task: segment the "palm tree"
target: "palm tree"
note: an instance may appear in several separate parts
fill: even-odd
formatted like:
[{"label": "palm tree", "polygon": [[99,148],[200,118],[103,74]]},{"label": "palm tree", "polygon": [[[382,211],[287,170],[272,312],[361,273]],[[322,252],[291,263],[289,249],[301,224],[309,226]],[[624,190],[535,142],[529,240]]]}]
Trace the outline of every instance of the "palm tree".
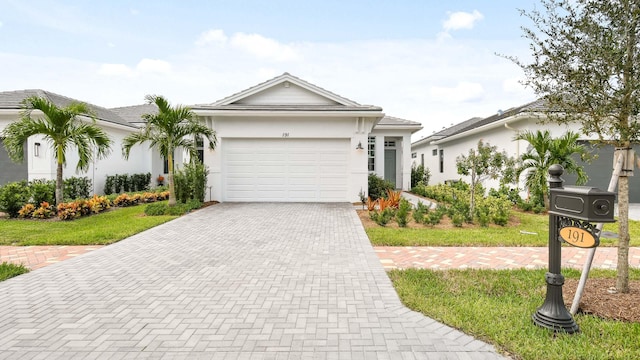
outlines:
[{"label": "palm tree", "polygon": [[192,160],[197,158],[197,151],[194,139],[200,136],[205,136],[209,141],[209,148],[213,150],[216,144],[216,136],[214,131],[196,120],[195,115],[190,108],[183,106],[172,107],[164,97],[156,95],[147,95],[145,98],[148,104],[155,104],[158,108],[158,114],[145,114],[141,117],[146,120],[146,125],[139,132],[128,135],[123,141],[123,155],[128,159],[132,147],[139,143],[149,142],[149,148],[156,148],[168,162],[169,203],[170,207],[176,204],[175,193],[173,155],[175,149],[180,147],[188,151]]},{"label": "palm tree", "polygon": [[[4,129],[3,134],[5,147],[11,159],[16,162],[21,162],[24,158],[24,145],[28,138],[34,135],[41,135],[50,144],[57,162],[55,199],[57,204],[61,204],[63,200],[63,167],[66,163],[67,152],[72,146],[77,150],[79,158],[76,168],[82,171],[87,171],[95,151],[96,158],[104,158],[109,154],[112,141],[104,130],[95,124],[95,116],[87,104],[74,101],[64,108],[60,108],[44,97],[33,96],[23,100],[24,111],[19,121],[12,123]],[[82,115],[90,117],[92,122],[83,121],[80,117]],[[33,113],[34,110],[38,110],[43,114]]]},{"label": "palm tree", "polygon": [[582,166],[578,163],[573,155],[578,154],[583,162],[589,158],[589,154],[586,148],[577,142],[580,134],[569,131],[559,138],[554,139],[548,130],[542,131],[539,130],[534,133],[530,131],[522,132],[515,136],[514,140],[525,140],[533,147],[526,153],[521,156],[522,165],[518,170],[518,174],[526,172],[525,186],[530,190],[534,203],[548,205],[548,190],[547,179],[549,167],[554,164],[558,164],[562,165],[566,173],[575,173],[577,177],[576,183],[580,185],[586,183],[588,177]]}]

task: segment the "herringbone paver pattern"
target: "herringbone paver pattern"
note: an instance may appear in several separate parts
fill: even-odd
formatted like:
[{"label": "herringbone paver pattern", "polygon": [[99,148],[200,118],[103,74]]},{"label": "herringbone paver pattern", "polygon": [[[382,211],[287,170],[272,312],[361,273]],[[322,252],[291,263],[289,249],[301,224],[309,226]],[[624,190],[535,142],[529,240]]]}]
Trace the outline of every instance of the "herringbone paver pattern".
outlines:
[{"label": "herringbone paver pattern", "polygon": [[500,358],[489,345],[407,309],[402,306],[351,205],[347,204],[219,204],[196,212],[109,246],[0,283],[0,357],[23,359],[161,358],[216,359],[491,359]]}]

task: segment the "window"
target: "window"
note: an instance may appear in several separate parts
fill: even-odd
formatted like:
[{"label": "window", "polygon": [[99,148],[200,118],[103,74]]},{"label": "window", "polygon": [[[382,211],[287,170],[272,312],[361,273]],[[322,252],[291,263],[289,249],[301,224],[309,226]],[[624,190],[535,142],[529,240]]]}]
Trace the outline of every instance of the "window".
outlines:
[{"label": "window", "polygon": [[396,145],[396,141],[392,140],[390,141],[385,141],[384,144],[385,148],[388,147],[395,147]]},{"label": "window", "polygon": [[422,153],[421,156],[421,165],[424,166],[424,153]]},{"label": "window", "polygon": [[439,151],[439,167],[440,173],[443,173],[444,171],[444,151],[445,150],[441,149]]},{"label": "window", "polygon": [[436,156],[438,155],[438,151],[437,149],[433,149],[432,152],[432,156]]},{"label": "window", "polygon": [[197,138],[196,136],[195,142],[197,154],[198,159],[200,164],[203,164],[204,158],[204,140],[202,136],[198,136]]},{"label": "window", "polygon": [[368,171],[372,172],[375,171],[375,137],[369,137],[368,140]]},{"label": "window", "polygon": [[417,158],[417,154],[418,153],[414,152],[411,154],[411,158]]}]

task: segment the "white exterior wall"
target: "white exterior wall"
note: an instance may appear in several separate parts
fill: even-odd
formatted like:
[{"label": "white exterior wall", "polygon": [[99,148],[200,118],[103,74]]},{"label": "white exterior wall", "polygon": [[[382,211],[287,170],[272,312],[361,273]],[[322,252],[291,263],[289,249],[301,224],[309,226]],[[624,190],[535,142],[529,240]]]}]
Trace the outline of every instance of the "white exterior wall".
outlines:
[{"label": "white exterior wall", "polygon": [[[263,138],[279,139],[283,138],[300,139],[318,139],[341,138],[350,140],[350,154],[349,165],[350,171],[348,189],[349,197],[346,201],[355,202],[359,201],[359,191],[367,192],[367,136],[373,124],[371,119],[343,117],[235,117],[216,116],[211,119],[212,128],[216,131],[218,142],[216,150],[209,150],[206,143],[204,162],[210,169],[208,185],[212,187],[211,191],[213,200],[223,201],[223,156],[225,139],[238,138],[238,139]],[[357,150],[358,143],[362,145],[363,150]]]},{"label": "white exterior wall", "polygon": [[[438,141],[416,145],[412,149],[417,155],[413,162],[419,165],[421,153],[425,155],[425,166],[429,168],[431,172],[430,184],[436,184],[443,183],[448,180],[454,180],[461,179],[469,183],[470,178],[457,174],[456,157],[467,154],[471,148],[476,148],[479,140],[497,147],[498,151],[506,151],[509,156],[518,157],[527,151],[528,142],[524,141],[513,141],[514,136],[520,131],[526,131],[549,130],[552,137],[558,137],[570,130],[580,133],[580,124],[563,125],[553,124],[539,124],[537,118],[521,116],[492,124],[484,128],[480,128],[469,131],[462,136],[454,136]],[[487,180],[483,185],[487,189],[500,186],[498,180]],[[439,153],[440,149],[444,150],[444,168],[442,174],[439,170]],[[432,149],[438,149],[438,156],[432,156]]]}]

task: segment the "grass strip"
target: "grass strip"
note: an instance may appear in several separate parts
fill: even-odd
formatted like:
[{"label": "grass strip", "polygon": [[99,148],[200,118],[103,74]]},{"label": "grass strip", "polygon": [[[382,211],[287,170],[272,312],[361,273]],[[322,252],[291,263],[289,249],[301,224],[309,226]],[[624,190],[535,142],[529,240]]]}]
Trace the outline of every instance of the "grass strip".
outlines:
[{"label": "grass strip", "polygon": [[29,272],[28,268],[20,264],[20,265],[7,262],[2,262],[0,265],[0,282],[16,276]]},{"label": "grass strip", "polygon": [[[392,270],[389,275],[403,303],[410,308],[477,338],[493,344],[502,351],[517,359],[568,359],[640,359],[640,348],[638,341],[640,334],[640,324],[601,319],[590,315],[579,315],[575,318],[582,332],[573,335],[557,334],[533,324],[531,316],[544,301],[546,286],[544,279],[545,270],[460,270],[438,271],[420,269]],[[591,277],[611,277],[616,275],[613,271],[594,270]],[[565,277],[579,278],[579,272],[574,270],[563,270]],[[631,279],[640,279],[640,270],[631,269]]]},{"label": "grass strip", "polygon": [[115,208],[106,212],[69,221],[48,221],[28,220],[0,219],[0,245],[26,246],[45,245],[105,245],[113,243],[140,232],[176,218],[178,216],[144,216],[144,205],[125,207],[126,208]]},{"label": "grass strip", "polygon": [[[518,226],[493,227],[482,227],[442,228],[425,226],[416,228],[397,228],[373,226],[365,229],[371,242],[375,246],[532,246],[536,247],[548,245],[548,215],[540,215],[518,212],[513,214],[517,219]],[[631,246],[640,246],[640,221],[629,220],[630,230]],[[600,246],[617,246],[617,239],[601,237]],[[618,228],[618,223],[606,224],[603,230],[616,233]]]}]

